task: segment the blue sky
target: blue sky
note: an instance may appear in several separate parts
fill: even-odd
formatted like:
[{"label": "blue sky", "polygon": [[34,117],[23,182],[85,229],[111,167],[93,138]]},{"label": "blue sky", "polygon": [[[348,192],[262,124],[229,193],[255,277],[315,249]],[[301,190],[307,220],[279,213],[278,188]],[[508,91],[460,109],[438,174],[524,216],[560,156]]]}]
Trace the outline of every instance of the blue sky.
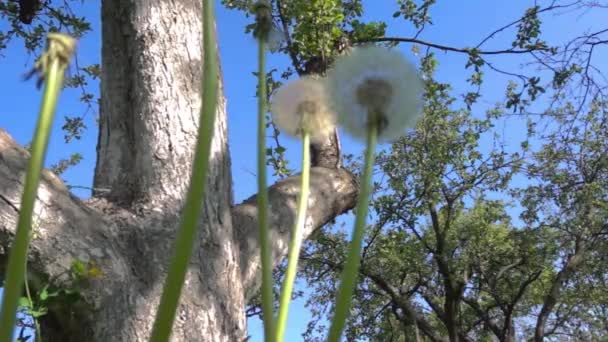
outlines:
[{"label": "blue sky", "polygon": [[[226,10],[216,1],[217,24],[223,74],[228,107],[235,199],[239,202],[256,192],[255,169],[255,129],[256,107],[255,88],[256,44],[252,38],[244,33],[244,27],[251,21],[240,12]],[[533,1],[496,1],[470,0],[466,1],[440,1],[431,9],[434,25],[428,27],[419,38],[426,41],[458,47],[473,46],[495,29],[520,17],[526,8],[533,5]],[[30,141],[38,110],[40,95],[33,82],[23,82],[21,76],[33,65],[33,57],[26,54],[21,41],[15,41],[4,51],[0,64],[0,73],[4,81],[0,85],[0,95],[3,105],[0,109],[0,127],[7,130],[18,142],[24,144]],[[88,130],[81,140],[65,145],[61,128],[64,115],[71,116],[81,115],[85,110],[79,101],[80,91],[68,90],[62,95],[47,158],[47,166],[76,151],[85,157],[80,165],[69,170],[64,177],[70,185],[91,186],[95,160],[95,145],[97,140],[96,113],[91,110],[85,117]],[[551,16],[542,37],[550,41],[564,41],[581,32],[576,27],[597,26],[606,21],[605,12],[594,11],[581,15]],[[100,38],[99,3],[92,1],[74,8],[77,13],[88,18],[94,30],[79,42],[78,63],[84,65],[100,62]],[[365,0],[365,20],[386,20],[389,25],[387,36],[411,37],[415,32],[414,27],[402,19],[393,19],[391,15],[397,8],[397,1]],[[457,95],[470,90],[466,83],[469,72],[463,69],[467,56],[436,51],[440,63],[438,80],[452,84]],[[507,78],[492,72],[487,72],[480,105],[474,108],[480,114],[495,102],[502,101]],[[291,305],[287,336],[287,340],[298,340],[310,317],[300,300]],[[506,133],[512,146],[517,146],[522,137],[521,122],[511,120],[499,129]],[[291,166],[299,170],[300,145],[295,139],[284,138]],[[485,49],[508,48],[515,34],[512,29],[483,45]],[[345,153],[358,153],[362,152],[362,144],[343,134],[341,138]],[[491,59],[504,69],[517,69],[523,60],[509,57],[499,57]],[[280,70],[289,64],[286,56],[270,55],[267,69],[276,68]],[[248,327],[253,341],[263,341],[261,326],[257,320],[251,320]],[[399,47],[410,60],[417,62],[409,43]],[[75,194],[84,197],[89,196],[89,191],[76,189]],[[605,51],[599,51],[597,58],[607,60]],[[98,94],[97,84],[91,84],[91,90]],[[5,29],[6,23],[0,22],[0,28]]]}]

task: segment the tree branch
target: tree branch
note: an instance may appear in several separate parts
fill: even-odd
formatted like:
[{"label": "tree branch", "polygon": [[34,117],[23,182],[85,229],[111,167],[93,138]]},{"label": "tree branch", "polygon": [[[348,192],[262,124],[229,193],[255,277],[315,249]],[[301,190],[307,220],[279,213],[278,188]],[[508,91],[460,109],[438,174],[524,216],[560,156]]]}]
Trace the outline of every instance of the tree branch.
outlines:
[{"label": "tree branch", "polygon": [[[311,180],[306,223],[304,229],[304,238],[308,237],[319,228],[332,220],[337,216],[355,207],[358,190],[358,185],[353,175],[344,169],[333,169],[321,167],[312,167],[311,172]],[[259,286],[260,264],[258,236],[257,209],[256,196],[252,196],[232,209],[232,214],[235,233],[235,238],[240,245],[240,256],[242,280],[246,293],[246,301],[254,296]],[[271,217],[270,228],[270,235],[273,260],[276,265],[287,253],[293,223],[295,218],[297,197],[300,190],[300,176],[296,175],[277,182],[269,188],[269,196]]]},{"label": "tree branch", "polygon": [[[101,279],[91,279],[88,285],[79,290],[84,300],[91,305],[88,309],[96,309],[104,305],[110,297],[123,298],[113,292],[129,281],[129,267],[126,266],[122,248],[115,242],[120,240],[117,236],[121,231],[115,228],[116,223],[104,219],[103,214],[91,208],[70,193],[61,180],[54,173],[44,169],[38,191],[32,230],[34,234],[30,246],[28,261],[28,277],[33,290],[48,284],[54,287],[70,287],[70,271],[74,262],[79,261],[85,263],[94,262],[102,273]],[[5,130],[0,129],[0,213],[0,268],[4,267],[10,245],[15,233],[23,188],[23,182],[30,154],[12,139]],[[53,317],[61,327],[45,328],[45,335],[52,336],[51,330],[68,331],[67,325],[72,317],[56,317],[52,311],[47,317]],[[88,333],[88,326],[84,321],[91,315],[82,314],[70,307],[79,319],[83,335]],[[5,270],[0,269],[0,275]]]},{"label": "tree branch", "polygon": [[463,302],[469,305],[486,325],[495,335],[497,338],[501,339],[502,335],[502,331],[498,325],[494,322],[487,311],[482,309],[480,305],[477,303],[475,298],[468,298],[463,296],[462,298]]},{"label": "tree branch", "polygon": [[290,58],[291,58],[292,64],[294,68],[298,74],[302,74],[304,71],[301,66],[300,60],[298,60],[296,47],[293,42],[289,33],[289,23],[287,19],[283,10],[285,6],[280,0],[277,0],[277,10],[279,18],[281,22],[282,28],[286,38],[286,50]]},{"label": "tree branch", "polygon": [[[497,34],[523,21],[526,16],[522,16],[521,18],[499,28],[494,31],[483,39],[477,46],[478,49],[480,47],[489,40],[493,38]],[[555,5],[555,0],[551,5],[544,8],[538,9],[536,12],[537,14],[557,9],[561,9],[571,7],[581,2],[579,1],[575,1],[571,3],[564,5]]]},{"label": "tree branch", "polygon": [[[473,48],[459,48],[430,42],[415,38],[391,37],[379,37],[375,38],[368,38],[357,40],[356,43],[381,42],[411,43],[423,45],[429,47],[438,49],[443,51],[447,51],[470,54],[473,52]],[[475,51],[475,54],[480,55],[489,55],[512,54],[524,54],[545,49],[533,47],[535,48],[519,49],[512,49],[514,48],[499,50],[483,50]]]},{"label": "tree branch", "polygon": [[[413,43],[423,45],[432,48],[439,49],[443,51],[447,51],[470,54],[473,48],[460,48],[439,44],[428,42],[417,38],[418,34],[414,38],[391,37],[382,37],[362,39],[355,42],[357,43],[380,42]],[[548,50],[548,48],[532,47],[534,48],[520,49],[516,49],[512,48],[499,50],[482,50],[474,51],[478,55],[489,55],[512,54],[523,54],[533,52],[535,51]],[[478,49],[497,34],[523,21],[526,16],[522,16],[522,17],[497,29],[484,38],[474,49]],[[572,7],[580,3],[580,1],[576,1],[563,5],[555,5],[555,2],[548,6],[543,8],[539,8],[536,12],[537,14],[554,10]]]},{"label": "tree branch", "polygon": [[[404,317],[397,317],[407,324],[415,323],[415,324],[432,342],[441,342],[446,341],[448,339],[436,334],[435,330],[425,318],[420,315],[410,303],[409,299],[402,295],[397,288],[390,284],[382,277],[372,272],[367,267],[360,267],[359,274],[369,279],[380,289],[390,297],[392,302],[400,309],[402,310]],[[343,269],[341,265],[335,263],[330,260],[321,260],[315,259],[315,261],[322,263],[339,272]],[[307,260],[311,260],[314,258],[309,258],[304,255],[303,259]]]},{"label": "tree branch", "polygon": [[562,289],[565,284],[575,272],[580,264],[584,261],[584,257],[587,251],[587,246],[582,242],[577,242],[576,252],[569,257],[565,265],[558,273],[552,284],[550,289],[544,300],[543,304],[536,323],[534,341],[539,342],[543,342],[545,335],[545,327],[548,319],[559,298]]},{"label": "tree branch", "polygon": [[423,317],[422,318],[410,304],[409,300],[400,295],[397,289],[391,285],[383,278],[371,272],[365,268],[361,268],[360,273],[370,279],[379,287],[386,292],[404,313],[407,318],[415,322],[419,328],[423,331],[423,333],[433,341],[444,341],[446,339],[436,334],[434,329]]}]

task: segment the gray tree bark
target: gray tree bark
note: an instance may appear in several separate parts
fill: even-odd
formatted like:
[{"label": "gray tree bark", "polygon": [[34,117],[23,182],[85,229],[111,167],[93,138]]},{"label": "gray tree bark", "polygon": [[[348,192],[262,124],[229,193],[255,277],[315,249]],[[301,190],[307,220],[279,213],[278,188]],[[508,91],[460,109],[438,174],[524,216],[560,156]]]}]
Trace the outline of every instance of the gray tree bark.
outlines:
[{"label": "gray tree bark", "polygon": [[[47,282],[67,287],[72,286],[68,271],[75,260],[96,263],[103,273],[102,278],[89,280],[80,289],[83,299],[74,305],[51,307],[51,311],[42,321],[42,337],[48,341],[147,341],[153,323],[182,206],[189,182],[200,108],[201,52],[201,0],[102,0],[102,69],[100,125],[94,183],[95,190],[93,199],[82,201],[70,194],[61,180],[49,171],[45,171],[39,190],[28,268],[34,286]],[[174,326],[173,341],[243,341],[246,337],[245,305],[259,287],[259,244],[257,240],[257,216],[255,196],[238,205],[233,203],[225,101],[221,90],[213,141],[207,191],[202,210],[201,225]],[[315,158],[326,162],[313,168],[306,236],[338,215],[354,207],[357,193],[357,184],[352,174],[336,167],[327,167],[327,160],[339,155],[335,144],[316,151],[327,155]],[[0,130],[0,257],[3,265],[14,234],[28,155],[5,131]],[[274,260],[277,264],[286,253],[299,189],[299,176],[293,176],[270,187],[272,248]]]}]

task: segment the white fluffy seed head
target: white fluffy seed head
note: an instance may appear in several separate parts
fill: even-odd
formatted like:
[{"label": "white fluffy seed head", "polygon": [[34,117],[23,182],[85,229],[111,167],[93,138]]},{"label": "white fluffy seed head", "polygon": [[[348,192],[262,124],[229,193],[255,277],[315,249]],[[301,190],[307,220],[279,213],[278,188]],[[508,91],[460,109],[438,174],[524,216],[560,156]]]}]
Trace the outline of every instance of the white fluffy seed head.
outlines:
[{"label": "white fluffy seed head", "polygon": [[272,97],[270,109],[273,121],[281,131],[289,135],[297,137],[302,137],[304,131],[308,132],[313,140],[320,140],[332,133],[335,127],[335,115],[328,104],[327,91],[324,83],[319,79],[311,77],[304,77],[291,82],[281,87]]},{"label": "white fluffy seed head", "polygon": [[397,51],[379,47],[372,46],[355,48],[347,55],[340,57],[328,73],[328,90],[332,105],[338,116],[339,123],[353,136],[362,138],[366,136],[370,123],[374,122],[378,130],[378,140],[383,141],[391,141],[403,135],[405,129],[414,126],[418,117],[421,113],[423,85],[413,65],[408,62],[402,54]]}]

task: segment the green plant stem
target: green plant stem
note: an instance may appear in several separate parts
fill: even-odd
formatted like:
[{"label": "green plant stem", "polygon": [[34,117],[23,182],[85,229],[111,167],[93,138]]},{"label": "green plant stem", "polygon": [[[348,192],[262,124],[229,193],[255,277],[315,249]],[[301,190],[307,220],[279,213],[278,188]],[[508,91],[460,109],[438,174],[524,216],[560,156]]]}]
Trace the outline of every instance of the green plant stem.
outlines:
[{"label": "green plant stem", "polygon": [[266,111],[267,91],[265,65],[266,43],[266,39],[265,35],[261,35],[258,39],[258,129],[257,159],[258,187],[257,201],[259,232],[261,251],[262,279],[262,305],[265,341],[269,342],[273,342],[275,337],[274,330],[273,295],[272,263],[269,238],[268,217],[269,207],[266,180],[266,143],[265,139],[266,135]]},{"label": "green plant stem", "polygon": [[203,1],[203,45],[204,49],[203,64],[203,92],[198,137],[191,177],[190,185],[182,215],[181,223],[177,233],[173,256],[162,295],[157,315],[154,324],[150,341],[157,342],[165,342],[169,340],[175,316],[193,247],[196,237],[199,215],[206,188],[210,151],[215,121],[218,91],[218,68],[214,26],[213,1]]},{"label": "green plant stem", "polygon": [[338,292],[334,315],[328,337],[328,342],[338,342],[345,326],[357,278],[360,265],[360,255],[361,245],[363,240],[370,197],[371,179],[373,170],[375,146],[377,139],[377,125],[370,125],[367,134],[366,150],[364,164],[364,169],[356,211],[355,224],[352,239],[350,243],[347,259],[341,278],[341,284]]},{"label": "green plant stem", "polygon": [[[29,288],[27,272],[27,257],[25,261],[24,281],[24,285],[25,291],[30,307],[33,308],[34,306],[33,299],[32,301],[31,293]],[[33,322],[34,322],[35,330],[36,341],[42,341],[40,331],[40,326],[37,318],[32,316]]]},{"label": "green plant stem", "polygon": [[303,231],[306,219],[308,197],[309,193],[310,163],[310,134],[306,131],[303,136],[302,145],[302,161],[301,190],[298,198],[296,219],[292,233],[289,247],[288,264],[281,294],[280,301],[280,305],[276,328],[277,334],[276,342],[282,342],[285,332],[288,314],[288,309],[290,302],[294,284],[299,256],[303,239]]},{"label": "green plant stem", "polygon": [[58,59],[53,59],[49,67],[46,77],[46,82],[40,113],[31,148],[31,156],[29,162],[20,209],[17,228],[9,256],[0,317],[0,342],[11,342],[14,329],[19,298],[21,297],[23,282],[25,278],[25,274],[33,211],[38,187],[58,99],[64,76],[64,68]]}]

